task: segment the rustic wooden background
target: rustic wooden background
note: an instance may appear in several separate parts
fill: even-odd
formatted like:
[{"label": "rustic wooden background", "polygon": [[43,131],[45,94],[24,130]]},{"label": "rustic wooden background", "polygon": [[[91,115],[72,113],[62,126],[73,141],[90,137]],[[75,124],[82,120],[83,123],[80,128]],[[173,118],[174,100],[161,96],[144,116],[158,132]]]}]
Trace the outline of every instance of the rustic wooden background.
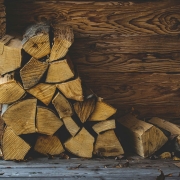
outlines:
[{"label": "rustic wooden background", "polygon": [[[45,21],[72,25],[75,35],[75,41],[70,51],[71,57],[73,61],[77,66],[80,76],[97,95],[102,97],[118,109],[118,114],[121,115],[128,111],[133,107],[139,114],[143,118],[154,116],[170,119],[178,119],[180,116],[180,0],[149,0],[145,1],[141,0],[123,1],[72,1],[50,0],[5,0],[7,19],[7,32],[12,31],[17,31],[22,32],[28,25],[36,22]],[[1,2],[0,15],[1,30],[0,35],[2,35],[5,29],[4,7]]]}]

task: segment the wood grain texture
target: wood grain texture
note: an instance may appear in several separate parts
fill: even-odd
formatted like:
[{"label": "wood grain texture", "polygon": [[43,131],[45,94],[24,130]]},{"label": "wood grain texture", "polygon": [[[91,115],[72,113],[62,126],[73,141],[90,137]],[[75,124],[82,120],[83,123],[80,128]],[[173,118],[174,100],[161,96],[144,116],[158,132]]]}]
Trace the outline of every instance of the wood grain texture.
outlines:
[{"label": "wood grain texture", "polygon": [[13,132],[18,135],[25,134],[35,133],[36,132],[35,125],[36,108],[37,100],[35,99],[25,99],[27,100],[19,101],[17,102],[8,107],[8,108],[2,116],[2,119],[5,121],[6,125],[12,128]]},{"label": "wood grain texture", "polygon": [[180,20],[180,16],[179,12],[180,4],[178,0],[157,1],[153,1],[137,2],[139,1],[124,2],[108,1],[110,2],[82,1],[47,1],[49,0],[42,1],[38,0],[34,1],[32,0],[25,3],[21,0],[15,2],[8,0],[6,2],[7,10],[7,14],[8,28],[15,29],[22,29],[28,25],[36,22],[43,21],[52,21],[58,23],[71,25],[75,31],[75,35],[84,36],[96,36],[114,32],[118,33],[122,35],[143,35],[148,34],[152,35],[157,34],[179,34],[180,30],[179,24]]},{"label": "wood grain texture", "polygon": [[[23,160],[25,156],[30,149],[31,148],[29,144],[28,144],[22,139],[14,133],[12,129],[9,127],[8,126],[5,130],[2,141],[2,145],[3,155],[4,160]],[[17,143],[14,143],[15,142]]]},{"label": "wood grain texture", "polygon": [[1,38],[5,35],[6,31],[6,16],[5,7],[3,3],[4,2],[0,2],[0,38]]}]

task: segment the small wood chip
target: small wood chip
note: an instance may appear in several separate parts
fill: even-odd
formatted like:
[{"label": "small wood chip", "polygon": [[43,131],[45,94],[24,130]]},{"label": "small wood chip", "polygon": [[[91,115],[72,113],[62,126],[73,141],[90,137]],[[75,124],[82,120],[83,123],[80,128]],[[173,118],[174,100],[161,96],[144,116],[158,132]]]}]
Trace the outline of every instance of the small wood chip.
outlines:
[{"label": "small wood chip", "polygon": [[74,167],[70,167],[69,170],[75,170],[79,169],[82,164],[77,165],[79,166]]}]

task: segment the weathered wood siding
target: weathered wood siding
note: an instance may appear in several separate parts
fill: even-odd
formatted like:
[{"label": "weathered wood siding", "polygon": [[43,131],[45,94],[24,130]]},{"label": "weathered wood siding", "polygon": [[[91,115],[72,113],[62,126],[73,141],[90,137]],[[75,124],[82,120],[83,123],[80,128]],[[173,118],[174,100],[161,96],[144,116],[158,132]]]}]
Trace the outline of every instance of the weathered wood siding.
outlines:
[{"label": "weathered wood siding", "polygon": [[180,118],[180,0],[143,1],[141,0],[123,1],[64,1],[56,0],[52,1],[48,0],[5,0],[7,12],[7,31],[23,31],[29,24],[42,21],[47,21],[62,24],[68,24],[73,27],[75,35],[75,41],[70,51],[71,57],[79,70],[79,73],[82,78],[95,92],[117,108],[120,115],[133,107],[140,112],[141,117],[145,117],[158,116],[164,118]]}]

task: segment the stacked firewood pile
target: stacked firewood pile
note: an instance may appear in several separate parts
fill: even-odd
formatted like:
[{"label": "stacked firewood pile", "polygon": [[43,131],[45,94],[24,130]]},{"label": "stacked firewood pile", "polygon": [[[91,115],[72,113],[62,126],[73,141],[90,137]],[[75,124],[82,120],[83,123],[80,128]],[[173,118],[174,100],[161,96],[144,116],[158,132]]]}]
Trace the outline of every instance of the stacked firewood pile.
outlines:
[{"label": "stacked firewood pile", "polygon": [[[5,35],[0,41],[0,103],[2,106],[1,119],[5,122],[5,126],[1,125],[1,129],[3,129],[1,147],[4,160],[23,160],[27,155],[29,151],[34,151],[46,155],[58,155],[67,150],[71,153],[80,157],[91,158],[93,154],[100,156],[117,156],[125,153],[115,133],[116,123],[113,117],[117,110],[95,95],[91,90],[84,86],[71,60],[67,55],[68,50],[74,40],[73,30],[68,26],[55,26],[51,27],[45,24],[37,24],[29,27],[22,38],[16,35]],[[169,140],[162,131],[152,124],[157,124],[151,119],[151,124],[141,121],[130,114],[117,120],[118,123],[124,128],[122,136],[126,138],[132,149],[138,154],[144,157],[149,156],[163,146]]]}]

